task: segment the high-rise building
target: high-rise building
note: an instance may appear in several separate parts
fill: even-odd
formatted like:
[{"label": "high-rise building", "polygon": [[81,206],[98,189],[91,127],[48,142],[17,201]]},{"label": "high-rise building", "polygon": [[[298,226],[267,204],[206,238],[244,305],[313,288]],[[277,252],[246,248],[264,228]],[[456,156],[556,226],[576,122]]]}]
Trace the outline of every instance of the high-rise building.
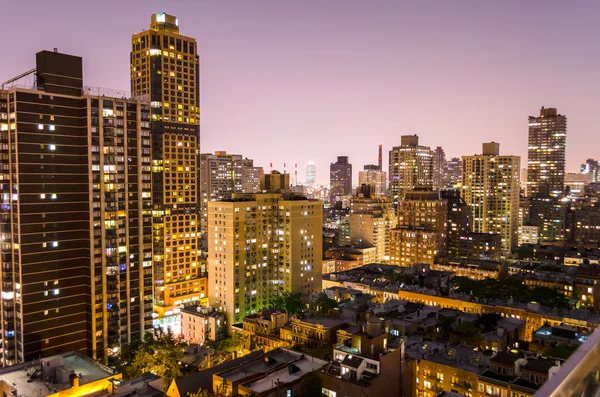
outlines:
[{"label": "high-rise building", "polygon": [[333,202],[337,196],[352,195],[352,166],[348,161],[348,156],[337,156],[337,162],[330,164],[330,197]]},{"label": "high-rise building", "polygon": [[538,236],[540,241],[561,241],[565,240],[565,232],[568,203],[553,197],[531,197],[529,201],[530,206],[529,213],[528,225],[535,226],[538,228]]},{"label": "high-rise building", "polygon": [[353,245],[362,246],[366,244],[376,248],[377,261],[381,262],[389,259],[389,236],[390,230],[397,226],[397,218],[391,202],[383,199],[377,199],[354,197],[351,199],[349,220],[350,226],[350,240]]},{"label": "high-rise building", "polygon": [[558,114],[555,108],[542,108],[539,117],[529,116],[529,135],[527,173],[527,194],[531,197],[539,195],[545,197],[550,196],[557,197],[563,195],[564,189],[566,144],[567,121],[566,116]]},{"label": "high-rise building", "polygon": [[408,266],[419,263],[433,264],[436,258],[446,255],[447,231],[447,201],[440,199],[439,192],[424,188],[405,192],[405,198],[399,201],[397,209],[398,217],[398,227],[391,230],[390,239],[390,264],[402,266]]},{"label": "high-rise building", "polygon": [[214,233],[217,237],[209,239],[208,258],[208,272],[210,276],[209,291],[210,304],[225,312],[228,326],[242,321],[245,316],[269,306],[272,300],[284,292],[295,293],[316,293],[321,291],[322,259],[322,205],[320,201],[285,197],[281,194],[267,193],[250,195],[235,195],[231,200],[208,203],[208,217],[210,225],[215,225]]},{"label": "high-rise building", "polygon": [[382,197],[386,195],[387,191],[387,172],[381,171],[377,165],[365,165],[363,171],[359,171],[359,187],[364,186],[370,186],[374,197]]},{"label": "high-rise building", "polygon": [[442,189],[440,192],[440,198],[447,201],[447,251],[449,256],[455,257],[459,257],[459,243],[461,237],[471,233],[472,217],[472,212],[470,206],[461,198],[459,189]]},{"label": "high-rise building", "polygon": [[600,182],[600,166],[598,160],[592,159],[587,159],[585,163],[581,165],[580,170],[582,174],[590,174],[591,176],[591,182]]},{"label": "high-rise building", "polygon": [[399,200],[403,199],[406,191],[410,191],[417,187],[431,187],[433,183],[432,179],[433,165],[433,153],[429,147],[418,145],[418,135],[405,135],[401,137],[401,145],[392,148],[389,154],[389,191],[394,204],[397,204]]},{"label": "high-rise building", "polygon": [[224,151],[217,151],[213,154],[209,153],[201,154],[200,159],[200,180],[201,212],[202,216],[201,225],[202,234],[206,232],[207,213],[209,201],[218,201],[232,198],[233,193],[256,193],[260,191],[260,180],[262,172],[262,168],[253,166],[253,160],[249,159],[244,159],[241,155],[233,154],[229,154]]},{"label": "high-rise building", "polygon": [[199,133],[199,62],[196,40],[180,34],[177,17],[163,13],[152,14],[150,29],[134,34],[132,38],[131,67],[131,92],[150,95],[151,106],[153,221],[154,310],[160,315],[171,315],[177,305],[199,300],[206,294],[201,291],[205,279],[200,272],[198,248],[200,230],[198,184],[200,146]]},{"label": "high-rise building", "polygon": [[435,191],[448,186],[447,163],[445,153],[442,147],[438,146],[435,150],[433,156],[432,163],[433,161],[432,170],[432,182],[433,188]]},{"label": "high-rise building", "polygon": [[36,84],[28,88],[13,87],[0,91],[0,137],[8,155],[0,161],[0,175],[3,204],[0,209],[2,277],[1,292],[3,299],[1,329],[3,351],[0,360],[3,366],[69,351],[79,351],[106,362],[108,355],[117,351],[124,344],[140,339],[152,324],[152,250],[150,158],[150,103],[124,97],[112,98],[108,90],[83,87],[82,58],[55,52],[42,51],[36,55]]},{"label": "high-rise building", "polygon": [[460,158],[454,157],[446,161],[446,171],[447,187],[455,187],[462,182],[462,162]]},{"label": "high-rise building", "polygon": [[316,167],[314,163],[313,162],[309,162],[306,167],[306,183],[309,185],[314,185],[316,182]]},{"label": "high-rise building", "polygon": [[519,205],[519,186],[520,156],[499,156],[499,143],[483,143],[483,155],[463,156],[463,168],[462,196],[466,203],[470,205],[473,213],[473,231],[477,233],[493,233],[501,235],[503,250],[509,252],[518,245]]}]

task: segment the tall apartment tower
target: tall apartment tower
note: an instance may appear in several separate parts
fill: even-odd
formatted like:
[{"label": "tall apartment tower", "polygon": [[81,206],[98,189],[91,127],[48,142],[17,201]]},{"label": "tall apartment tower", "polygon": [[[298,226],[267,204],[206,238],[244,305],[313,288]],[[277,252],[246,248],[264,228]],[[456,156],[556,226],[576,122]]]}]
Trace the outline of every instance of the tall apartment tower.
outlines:
[{"label": "tall apartment tower", "polygon": [[124,344],[140,339],[152,325],[152,246],[150,166],[150,104],[135,99],[113,98],[107,90],[83,87],[81,58],[55,52],[43,51],[37,54],[36,70],[37,84],[29,89],[13,88],[0,92],[0,138],[6,145],[7,156],[2,162],[0,175],[3,203],[0,212],[2,220],[2,323],[3,365],[9,365],[59,353],[76,350],[104,362]]},{"label": "tall apartment tower", "polygon": [[377,261],[382,262],[389,259],[389,238],[390,230],[397,226],[397,218],[391,202],[385,199],[377,198],[369,198],[353,197],[350,204],[350,213],[349,217],[350,231],[350,238],[351,244],[358,246],[370,245],[376,248]]},{"label": "tall apartment tower", "polygon": [[406,192],[405,198],[399,201],[397,209],[398,216],[397,227],[390,231],[390,263],[394,265],[407,266],[418,263],[434,264],[435,259],[446,255],[447,231],[447,201],[440,199],[438,191],[434,191],[429,188],[420,188]]},{"label": "tall apartment tower", "polygon": [[447,163],[445,153],[442,147],[438,146],[435,150],[433,155],[432,176],[432,185],[434,190],[438,190],[444,188],[448,186]]},{"label": "tall apartment tower", "polygon": [[322,205],[321,201],[285,197],[276,193],[236,195],[230,200],[208,203],[208,219],[210,225],[215,225],[215,238],[209,239],[208,255],[209,291],[210,304],[225,312],[228,326],[241,322],[244,317],[269,306],[272,300],[285,292],[294,293],[316,293],[321,291],[322,261]]},{"label": "tall apartment tower", "polygon": [[502,251],[509,252],[518,245],[519,201],[519,184],[520,162],[520,156],[499,156],[499,143],[483,143],[483,155],[463,156],[463,177],[462,196],[466,203],[470,205],[473,213],[473,233],[494,233],[501,235]]},{"label": "tall apartment tower", "polygon": [[348,156],[337,156],[337,162],[330,164],[330,195],[333,202],[336,196],[352,195],[352,166],[348,161]]},{"label": "tall apartment tower", "polygon": [[558,114],[555,108],[542,108],[539,117],[529,116],[529,129],[527,175],[527,193],[529,197],[541,196],[546,197],[560,197],[564,191],[566,145],[567,120],[566,116]]},{"label": "tall apartment tower", "polygon": [[432,179],[433,167],[433,153],[429,147],[418,145],[418,135],[405,135],[401,137],[401,145],[392,148],[389,154],[389,189],[391,197],[395,205],[404,197],[406,191],[412,190],[416,187],[431,187],[433,183]]},{"label": "tall apartment tower", "polygon": [[462,181],[462,162],[460,158],[454,157],[446,161],[446,173],[447,183],[446,187],[452,188],[461,183]]},{"label": "tall apartment tower", "polygon": [[201,207],[201,227],[202,233],[206,233],[206,228],[208,205],[208,201],[218,201],[230,199],[234,193],[258,193],[260,190],[260,180],[262,172],[262,168],[253,166],[253,160],[249,159],[244,159],[242,155],[234,154],[229,154],[224,151],[217,151],[213,154],[209,153],[201,154],[200,159],[200,185]]},{"label": "tall apartment tower", "polygon": [[367,164],[369,165],[365,165],[363,171],[359,171],[359,186],[364,186],[362,185],[370,186],[374,197],[384,197],[387,192],[387,174],[385,171],[381,171],[377,165]]},{"label": "tall apartment tower", "polygon": [[306,183],[309,185],[314,185],[316,182],[316,167],[314,163],[313,162],[309,162],[306,167]]},{"label": "tall apartment tower", "polygon": [[199,133],[199,63],[196,40],[179,34],[178,18],[164,13],[152,14],[150,29],[133,35],[131,58],[131,92],[150,95],[151,108],[153,211],[154,303],[154,309],[160,315],[171,315],[177,305],[198,300],[204,295],[202,291],[204,279],[199,271],[198,245],[200,224],[199,215],[198,179],[200,146]]}]

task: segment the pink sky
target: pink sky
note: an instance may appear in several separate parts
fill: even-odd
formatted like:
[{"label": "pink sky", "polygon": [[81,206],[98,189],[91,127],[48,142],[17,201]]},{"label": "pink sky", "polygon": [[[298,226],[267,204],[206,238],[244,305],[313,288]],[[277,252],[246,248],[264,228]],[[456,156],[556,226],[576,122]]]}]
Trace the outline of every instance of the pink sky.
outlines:
[{"label": "pink sky", "polygon": [[213,0],[143,1],[139,0],[113,1],[3,1],[0,34],[3,38],[0,77],[3,81],[34,66],[36,51],[55,48],[84,58],[84,84],[123,89],[129,89],[129,57],[131,33],[148,28],[151,13],[164,11],[178,16],[182,34],[197,38],[201,63],[201,116],[202,152],[221,150],[246,155],[267,169],[270,161],[279,169],[298,161],[301,181],[308,161],[316,162],[318,182],[328,183],[328,165],[339,155],[348,155],[356,173],[364,164],[377,162],[377,144],[384,144],[384,167],[390,146],[398,145],[402,134],[418,134],[422,144],[443,147],[448,157],[479,153],[482,141],[500,141],[502,154],[522,155],[522,167],[526,164],[527,136],[527,116],[538,114],[540,106],[555,107],[568,117],[568,171],[574,172],[587,157],[599,157],[597,107],[600,102],[600,46],[600,1],[517,1],[355,1],[343,0],[313,1],[217,1]]}]

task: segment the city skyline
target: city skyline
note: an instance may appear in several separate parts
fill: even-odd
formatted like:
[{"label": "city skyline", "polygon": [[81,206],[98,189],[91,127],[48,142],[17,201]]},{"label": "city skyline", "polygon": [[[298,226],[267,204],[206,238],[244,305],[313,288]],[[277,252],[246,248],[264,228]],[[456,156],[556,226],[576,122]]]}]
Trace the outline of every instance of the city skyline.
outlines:
[{"label": "city skyline", "polygon": [[[167,6],[159,2],[106,3],[106,8],[94,9],[95,18],[84,18],[91,11],[89,5],[68,1],[56,5],[50,18],[41,8],[12,3],[9,8],[13,16],[0,29],[6,36],[28,20],[34,20],[44,35],[29,36],[26,31],[4,45],[12,60],[0,66],[2,82],[34,66],[33,52],[57,47],[59,51],[84,57],[84,78],[89,85],[121,89],[129,88],[129,40],[133,29],[138,32],[146,28],[148,15],[163,11],[179,17],[186,35],[198,38],[201,78],[201,152],[206,153],[223,150],[256,159],[257,166],[282,170],[285,162],[289,173],[297,161],[302,181],[307,161],[315,161],[318,183],[327,183],[327,167],[339,155],[349,155],[356,176],[363,165],[375,162],[375,146],[383,143],[385,153],[399,144],[401,134],[418,134],[426,147],[442,146],[448,158],[476,154],[480,140],[501,142],[503,153],[527,158],[527,119],[543,106],[557,108],[569,117],[567,172],[575,172],[587,158],[597,158],[594,146],[589,144],[597,78],[595,68],[598,60],[593,41],[599,29],[593,22],[600,6],[591,2],[570,4],[569,8],[540,8],[538,2],[491,4],[469,2],[437,4],[433,14],[426,4],[394,4],[379,1],[377,7],[351,2],[280,4],[271,2],[241,3],[234,9],[213,3],[195,4],[184,2]],[[84,44],[95,37],[102,37],[93,47]],[[268,154],[261,143],[268,139],[272,147]],[[554,48],[562,48],[562,56],[556,59]],[[302,138],[279,140],[281,134]],[[491,115],[497,116],[493,125],[485,121]],[[533,17],[544,21],[544,25],[531,23]],[[109,11],[116,7],[120,10],[116,18]],[[107,31],[107,18],[113,18]]]}]

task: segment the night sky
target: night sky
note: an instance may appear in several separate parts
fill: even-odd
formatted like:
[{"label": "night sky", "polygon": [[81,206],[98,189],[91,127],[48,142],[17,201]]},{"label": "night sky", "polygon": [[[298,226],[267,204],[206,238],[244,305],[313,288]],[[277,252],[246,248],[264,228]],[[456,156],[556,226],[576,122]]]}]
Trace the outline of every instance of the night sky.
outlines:
[{"label": "night sky", "polygon": [[244,154],[267,169],[271,160],[277,170],[298,161],[300,180],[304,180],[305,165],[311,160],[317,164],[317,182],[328,183],[328,165],[339,155],[348,155],[356,173],[364,164],[377,162],[377,144],[384,144],[384,167],[390,146],[399,145],[402,134],[419,134],[421,144],[444,147],[447,157],[480,153],[482,141],[500,141],[501,154],[520,155],[523,168],[526,164],[528,115],[538,115],[540,106],[555,107],[568,117],[567,169],[573,173],[587,157],[599,157],[600,89],[600,1],[585,0],[573,1],[448,1],[250,0],[230,1],[204,0],[138,1],[44,0],[30,1],[2,0],[0,81],[6,80],[35,66],[35,51],[54,48],[84,58],[84,84],[129,90],[129,58],[131,34],[149,28],[151,13],[165,12],[178,16],[181,33],[197,39],[201,65],[201,152],[220,150]]}]

